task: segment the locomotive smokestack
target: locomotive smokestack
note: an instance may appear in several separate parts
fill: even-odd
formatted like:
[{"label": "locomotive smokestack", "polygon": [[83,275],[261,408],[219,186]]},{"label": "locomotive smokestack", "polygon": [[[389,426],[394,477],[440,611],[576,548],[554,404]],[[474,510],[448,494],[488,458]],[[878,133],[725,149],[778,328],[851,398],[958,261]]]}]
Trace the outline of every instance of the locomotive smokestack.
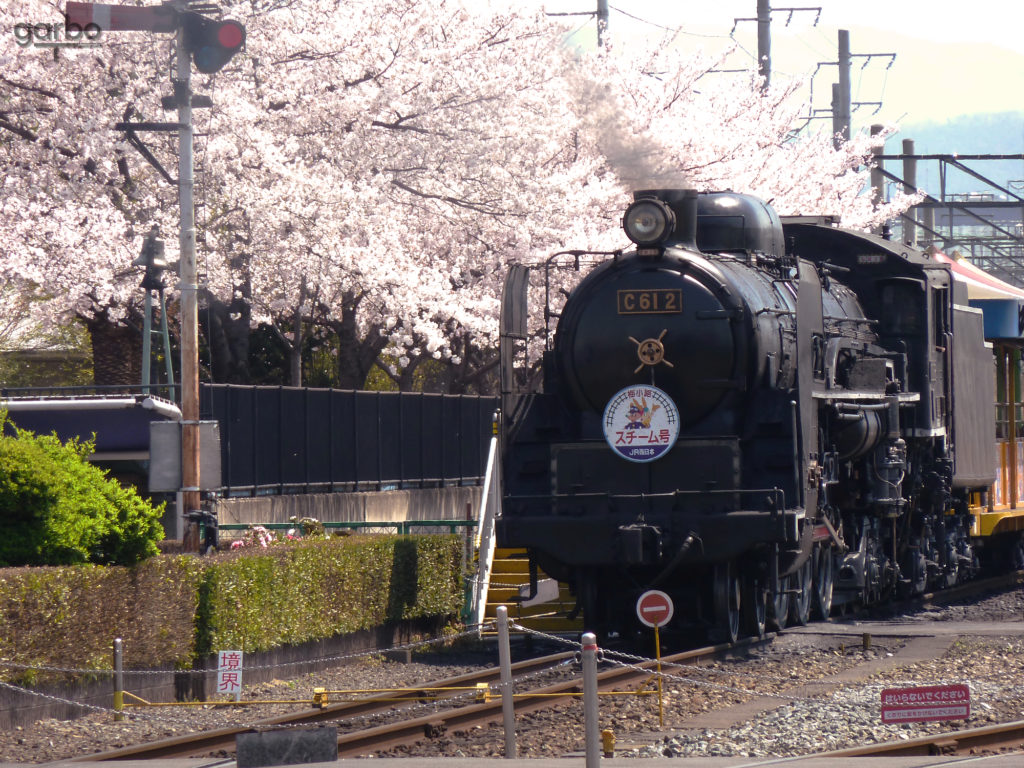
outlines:
[{"label": "locomotive smokestack", "polygon": [[688,249],[696,250],[697,213],[697,192],[693,189],[659,189],[655,190],[639,190],[634,192],[634,202],[646,199],[656,199],[665,204],[672,212],[675,218],[675,225],[671,234],[665,239],[664,244]]}]

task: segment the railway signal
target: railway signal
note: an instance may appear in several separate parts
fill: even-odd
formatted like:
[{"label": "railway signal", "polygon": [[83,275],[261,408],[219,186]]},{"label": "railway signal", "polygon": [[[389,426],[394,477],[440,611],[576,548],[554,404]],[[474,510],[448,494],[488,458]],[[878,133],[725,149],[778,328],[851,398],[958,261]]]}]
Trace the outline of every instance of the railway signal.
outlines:
[{"label": "railway signal", "polygon": [[246,37],[245,26],[234,20],[217,20],[208,18],[194,12],[189,11],[182,14],[185,48],[191,56],[197,70],[205,74],[212,74],[219,71],[243,48]]},{"label": "railway signal", "polygon": [[196,273],[193,187],[194,181],[192,108],[201,104],[193,104],[190,81],[193,62],[199,72],[210,74],[220,71],[245,44],[245,26],[235,20],[210,20],[199,13],[217,11],[217,5],[191,3],[187,0],[169,0],[159,5],[141,7],[70,1],[66,7],[66,24],[84,29],[90,24],[104,32],[123,31],[176,32],[176,69],[172,79],[174,86],[173,104],[179,109],[177,123],[145,123],[130,125],[125,129],[171,131],[178,132],[179,252],[179,269],[181,296],[181,392],[182,516],[188,526],[183,536],[187,549],[199,550],[197,517],[200,513],[200,470],[197,277]]}]

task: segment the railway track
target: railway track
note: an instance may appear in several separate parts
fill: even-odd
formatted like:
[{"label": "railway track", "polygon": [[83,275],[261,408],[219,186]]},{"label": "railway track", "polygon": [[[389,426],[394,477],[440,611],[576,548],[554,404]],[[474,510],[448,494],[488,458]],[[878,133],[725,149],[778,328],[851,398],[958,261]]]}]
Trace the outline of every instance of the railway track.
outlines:
[{"label": "railway track", "polygon": [[[329,704],[321,708],[256,721],[246,726],[223,728],[77,757],[66,762],[93,762],[109,760],[141,760],[178,757],[199,757],[223,751],[233,752],[237,735],[258,730],[336,723],[358,717],[378,715],[412,703],[435,700],[442,706],[448,703],[451,707],[419,716],[338,734],[339,757],[354,757],[413,743],[429,735],[501,721],[501,696],[487,692],[482,700],[458,707],[458,698],[467,696],[467,690],[500,680],[498,667],[351,701]],[[570,678],[538,688],[515,693],[515,710],[517,715],[556,705],[566,697],[582,694],[582,676],[577,674]],[[620,665],[598,673],[599,690],[620,690],[629,685],[639,685],[649,680],[657,662],[648,660],[628,665]],[[700,664],[721,655],[768,641],[770,636],[760,640],[747,640],[733,646],[719,645],[673,654],[662,659],[664,665]],[[575,652],[564,652],[512,664],[513,677],[554,669],[573,659]]]},{"label": "railway track", "polygon": [[[108,760],[186,757],[221,750],[233,750],[236,736],[253,730],[314,725],[376,715],[386,711],[435,698],[442,700],[466,695],[468,689],[481,684],[489,684],[499,679],[500,673],[497,667],[476,672],[447,678],[419,686],[391,691],[354,700],[328,704],[319,708],[258,720],[244,726],[216,729],[78,757],[69,762],[92,762]],[[513,675],[525,675],[556,666],[572,658],[573,652],[564,652],[522,661],[512,665]]]},{"label": "railway track", "polygon": [[[499,670],[490,669],[402,689],[351,701],[326,703],[323,707],[254,721],[247,720],[235,727],[218,728],[74,758],[71,762],[129,759],[142,760],[159,757],[226,756],[235,750],[235,738],[241,733],[282,728],[337,724],[343,732],[338,735],[338,755],[344,757],[379,754],[436,754],[445,742],[463,745],[470,734],[478,748],[500,750],[501,700],[492,686],[475,697],[469,690],[480,684],[489,685],[499,680]],[[894,754],[915,755],[1019,748],[1021,741],[1012,724],[952,732],[840,752],[836,754]],[[516,679],[516,713],[530,723],[531,713],[562,702],[582,692],[580,674],[527,692],[525,677],[539,670],[563,665],[575,655],[571,652],[541,657],[513,665],[513,675]],[[599,674],[602,690],[634,690],[651,677],[653,660],[610,668]],[[749,648],[774,640],[771,634],[764,641],[750,640],[735,646],[716,646],[665,656],[662,664],[698,665],[734,652],[740,657]],[[1022,584],[1021,573],[973,583],[955,591],[920,597],[914,610],[929,609],[933,603],[967,599],[972,592]],[[639,747],[647,736],[656,741],[660,736],[650,732],[651,724],[640,725],[613,714],[614,730],[635,736],[633,743]],[[613,712],[628,701],[616,696],[601,707]],[[650,700],[627,704],[650,712],[658,706]],[[372,721],[366,728],[352,721],[361,718]],[[551,722],[552,715],[538,714],[542,722]],[[430,702],[428,711],[419,705],[424,702]],[[948,627],[950,622],[939,622],[939,626]],[[395,722],[384,723],[385,716]],[[828,624],[819,625],[827,632]]]}]

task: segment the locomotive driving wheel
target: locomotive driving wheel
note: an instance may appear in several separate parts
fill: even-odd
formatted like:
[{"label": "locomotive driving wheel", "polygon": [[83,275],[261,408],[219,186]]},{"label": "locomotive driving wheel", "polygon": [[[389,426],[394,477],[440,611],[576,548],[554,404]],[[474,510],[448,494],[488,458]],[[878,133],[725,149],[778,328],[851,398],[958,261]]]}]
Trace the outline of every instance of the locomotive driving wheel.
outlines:
[{"label": "locomotive driving wheel", "polygon": [[813,586],[814,600],[813,607],[816,618],[823,619],[828,619],[830,615],[832,606],[834,586],[834,560],[831,546],[827,543],[818,542],[815,546],[812,556],[813,562]]},{"label": "locomotive driving wheel", "polygon": [[742,580],[741,599],[741,607],[744,633],[752,637],[759,638],[765,634],[767,619],[767,590],[762,578],[748,573]]},{"label": "locomotive driving wheel", "polygon": [[739,639],[741,592],[741,585],[735,564],[730,562],[716,564],[714,568],[712,585],[715,629],[720,639],[733,644]]},{"label": "locomotive driving wheel", "polygon": [[795,590],[795,594],[790,596],[789,613],[790,625],[803,626],[807,624],[810,616],[812,601],[812,588],[813,562],[810,555],[801,567],[791,576],[791,585]]},{"label": "locomotive driving wheel", "polygon": [[779,591],[773,595],[768,604],[768,624],[776,631],[781,630],[786,628],[788,620],[790,597],[788,590],[790,586],[788,577],[779,580]]}]

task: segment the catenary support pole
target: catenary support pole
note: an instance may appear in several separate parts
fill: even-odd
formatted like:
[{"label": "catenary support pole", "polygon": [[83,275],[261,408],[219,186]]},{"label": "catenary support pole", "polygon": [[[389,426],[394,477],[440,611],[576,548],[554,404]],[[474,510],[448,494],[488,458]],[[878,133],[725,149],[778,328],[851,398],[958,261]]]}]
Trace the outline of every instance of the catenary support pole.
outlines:
[{"label": "catenary support pole", "polygon": [[758,50],[758,67],[759,75],[763,78],[762,89],[767,90],[770,84],[771,68],[771,13],[770,0],[757,0]]},{"label": "catenary support pole", "polygon": [[[904,158],[903,162],[904,190],[905,194],[915,194],[917,190],[917,160],[915,156],[915,145],[913,139],[903,139],[902,146]],[[904,224],[904,230],[903,242],[916,248],[918,240],[918,229],[916,224],[918,217],[916,206],[907,211],[906,216],[910,221]]]},{"label": "catenary support pole", "polygon": [[851,56],[849,31],[840,29],[838,33],[838,88],[833,90],[834,97],[833,112],[833,128],[834,140],[836,148],[849,139],[851,134],[851,117],[852,103],[851,80]]},{"label": "catenary support pole", "polygon": [[596,636],[592,633],[585,633],[582,638],[583,694],[585,729],[585,760],[586,768],[599,768],[602,744],[600,738],[598,695],[597,684],[597,651]]},{"label": "catenary support pole", "polygon": [[502,706],[506,759],[515,759],[517,755],[515,728],[514,702],[511,671],[509,628],[507,606],[498,606],[496,612],[498,627],[498,643]]},{"label": "catenary support pole", "polygon": [[[878,208],[887,202],[886,198],[885,177],[883,173],[884,167],[884,161],[879,157],[884,151],[884,147],[875,147],[872,151],[875,158],[870,174],[874,207]],[[872,227],[872,233],[883,237],[888,225],[884,223]],[[870,126],[870,135],[875,136],[883,132],[884,126],[877,124]]]}]

